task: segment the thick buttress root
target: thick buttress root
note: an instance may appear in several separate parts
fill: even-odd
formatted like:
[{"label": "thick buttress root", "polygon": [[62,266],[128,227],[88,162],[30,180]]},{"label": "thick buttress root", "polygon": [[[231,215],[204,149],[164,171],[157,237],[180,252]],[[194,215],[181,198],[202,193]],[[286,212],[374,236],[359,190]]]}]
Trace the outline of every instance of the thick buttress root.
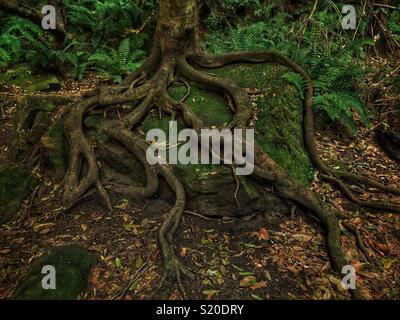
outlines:
[{"label": "thick buttress root", "polygon": [[[382,184],[368,178],[350,173],[334,171],[321,162],[314,140],[314,124],[312,108],[313,87],[311,80],[304,70],[289,59],[276,52],[269,51],[259,52],[247,52],[216,56],[199,53],[164,59],[154,50],[152,54],[138,71],[128,76],[120,86],[110,88],[104,87],[93,91],[73,107],[66,121],[65,132],[69,146],[69,165],[64,182],[63,200],[67,206],[71,206],[84,197],[90,188],[95,188],[106,206],[111,212],[112,206],[107,193],[100,179],[99,159],[84,133],[83,122],[85,115],[96,108],[104,108],[125,103],[135,104],[134,110],[119,120],[111,120],[102,126],[102,131],[113,140],[120,144],[143,164],[147,181],[145,187],[133,186],[107,186],[114,192],[127,194],[132,197],[149,198],[156,194],[159,184],[159,176],[163,177],[175,194],[175,204],[165,217],[159,231],[159,240],[165,271],[156,297],[167,298],[176,282],[183,297],[187,296],[182,282],[181,275],[192,278],[192,272],[180,262],[175,253],[173,237],[178,227],[185,209],[185,190],[170,165],[150,165],[145,158],[148,144],[135,129],[154,107],[173,117],[180,113],[185,124],[199,133],[204,126],[203,122],[184,101],[188,96],[190,88],[188,82],[199,87],[219,92],[225,96],[234,114],[234,120],[227,128],[246,129],[252,114],[248,95],[230,80],[217,78],[207,73],[196,70],[192,65],[207,68],[217,68],[229,64],[241,62],[252,63],[276,62],[290,68],[304,77],[308,85],[305,97],[304,124],[304,137],[311,160],[326,180],[334,184],[352,201],[362,206],[389,211],[400,212],[400,205],[363,201],[356,198],[347,187],[344,181],[382,190],[400,196],[400,190]],[[339,273],[347,263],[342,252],[340,237],[341,232],[337,213],[321,202],[315,194],[295,181],[256,144],[255,149],[255,165],[254,176],[274,186],[279,195],[303,207],[308,212],[318,217],[326,229],[327,249],[334,270]],[[168,93],[168,87],[175,82],[184,82],[188,89],[188,94],[180,101],[174,100]],[[353,298],[362,298],[358,290],[351,290]]]}]

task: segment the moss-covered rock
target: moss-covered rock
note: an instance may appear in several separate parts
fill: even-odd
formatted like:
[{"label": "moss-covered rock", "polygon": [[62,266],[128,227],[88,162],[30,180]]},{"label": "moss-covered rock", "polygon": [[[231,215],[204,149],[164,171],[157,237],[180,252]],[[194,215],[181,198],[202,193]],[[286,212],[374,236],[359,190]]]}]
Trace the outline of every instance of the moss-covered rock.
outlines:
[{"label": "moss-covered rock", "polygon": [[[187,208],[201,214],[220,216],[231,216],[244,215],[256,211],[276,207],[280,201],[276,198],[263,193],[247,176],[237,177],[238,181],[234,178],[231,168],[221,165],[206,165],[202,164],[194,165],[183,165],[178,163],[175,167],[176,173],[179,176],[187,194]],[[225,126],[233,120],[233,115],[223,97],[215,93],[191,87],[191,94],[186,102],[189,106],[203,121],[206,126],[211,127],[220,127]],[[143,126],[143,130],[146,134],[149,130],[157,128],[165,131],[168,140],[169,124],[169,119],[165,117],[160,119],[154,115],[150,115],[146,120]],[[170,95],[179,101],[186,93],[186,87],[181,86],[170,88]],[[161,198],[173,200],[173,194],[169,189],[166,183],[161,180],[160,189]],[[178,131],[184,128],[183,120],[178,118]],[[238,182],[239,188],[236,197],[235,196]]]},{"label": "moss-covered rock", "polygon": [[256,126],[256,139],[263,149],[268,154],[293,177],[304,184],[308,184],[311,180],[313,176],[313,169],[308,157],[304,151],[303,138],[303,128],[302,124],[303,114],[303,104],[297,90],[281,76],[287,71],[284,67],[272,64],[236,64],[213,70],[217,76],[233,79],[237,85],[243,88],[249,88],[262,90],[257,101],[258,119]]},{"label": "moss-covered rock", "polygon": [[39,73],[41,74],[36,74],[32,71],[28,65],[22,64],[23,65],[18,65],[8,70],[0,75],[0,81],[4,83],[6,86],[15,85],[21,88],[30,92],[46,91],[53,90],[58,90],[61,88],[61,84],[57,77],[51,74]]},{"label": "moss-covered rock", "polygon": [[31,193],[37,183],[37,181],[32,177],[24,170],[20,168],[16,167],[7,167],[5,168],[0,168],[0,224],[7,223],[19,209],[23,200]]},{"label": "moss-covered rock", "polygon": [[[69,245],[65,246],[57,247],[51,249],[45,253],[36,261],[32,265],[26,277],[13,294],[13,299],[34,300],[49,300],[58,299],[69,300],[76,299],[78,295],[86,290],[87,286],[87,282],[90,271],[94,266],[97,260],[95,256],[82,247],[74,245]],[[42,279],[47,274],[42,274],[42,268],[47,265],[54,266],[56,273],[56,289],[43,289],[42,284]]]},{"label": "moss-covered rock", "polygon": [[68,97],[49,95],[27,95],[18,99],[16,116],[14,122],[14,132],[12,146],[14,161],[24,161],[30,156],[34,150],[39,148],[42,155],[46,161],[55,172],[56,177],[59,178],[64,175],[67,165],[67,146],[64,137],[64,118],[54,122],[52,118],[54,113],[72,102],[72,99]]},{"label": "moss-covered rock", "polygon": [[[209,127],[214,126],[220,127],[225,126],[231,122],[233,118],[233,116],[224,98],[220,95],[210,91],[206,90],[198,89],[192,86],[190,95],[186,102],[190,107],[203,121],[205,126]],[[186,93],[186,87],[182,86],[178,87],[171,87],[170,92],[171,96],[177,100],[180,100]]]},{"label": "moss-covered rock", "polygon": [[[234,179],[232,169],[223,165],[178,165],[176,169],[177,175],[180,177],[187,194],[187,208],[198,213],[211,216],[234,216],[251,214],[253,212],[270,209],[276,207],[280,202],[277,198],[263,193],[248,177],[242,176],[237,177],[238,181]],[[238,182],[239,188],[235,197]]]},{"label": "moss-covered rock", "polygon": [[[234,80],[237,85],[243,88],[256,89],[260,91],[256,107],[258,111],[256,129],[256,139],[263,149],[292,176],[304,184],[308,184],[313,179],[313,168],[304,149],[303,138],[303,103],[297,89],[281,77],[287,71],[285,67],[273,64],[234,64],[225,67],[211,70],[215,75],[222,78],[228,78]],[[204,122],[206,126],[222,126],[232,121],[232,114],[224,98],[218,94],[192,87],[191,94],[186,102],[191,108]],[[178,100],[186,94],[186,86],[172,88],[170,92],[173,97]],[[168,123],[164,127],[168,128]]]}]

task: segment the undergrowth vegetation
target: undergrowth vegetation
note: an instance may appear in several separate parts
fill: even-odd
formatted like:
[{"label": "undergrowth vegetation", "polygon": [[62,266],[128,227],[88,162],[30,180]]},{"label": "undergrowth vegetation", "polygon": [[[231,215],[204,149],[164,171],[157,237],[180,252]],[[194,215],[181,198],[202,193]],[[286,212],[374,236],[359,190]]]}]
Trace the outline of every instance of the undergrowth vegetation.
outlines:
[{"label": "undergrowth vegetation", "polygon": [[[377,40],[369,37],[369,29],[373,16],[364,14],[361,7],[357,8],[361,17],[357,30],[344,31],[340,24],[342,17],[340,4],[329,1],[323,1],[313,10],[312,6],[296,6],[295,10],[283,10],[280,1],[244,0],[204,0],[201,7],[204,17],[204,48],[210,52],[221,53],[233,51],[274,49],[279,50],[302,66],[312,77],[315,88],[314,104],[316,112],[322,114],[322,118],[343,125],[352,135],[357,135],[355,113],[364,125],[369,125],[370,121],[368,111],[363,102],[363,79],[367,71],[365,67],[366,56]],[[147,55],[150,45],[149,35],[153,33],[154,23],[153,15],[156,9],[156,0],[64,0],[65,20],[68,31],[64,41],[60,44],[47,32],[28,20],[17,17],[7,17],[0,15],[0,21],[3,25],[0,35],[0,68],[5,68],[25,61],[36,68],[58,70],[70,77],[81,80],[87,70],[93,70],[108,80],[119,83],[127,73],[136,69]],[[385,8],[377,8],[377,14],[382,10],[388,17],[388,29],[394,41],[400,41],[400,9],[392,10]],[[303,78],[292,72],[288,72],[282,76],[297,88],[302,96],[305,88]]]},{"label": "undergrowth vegetation", "polygon": [[140,1],[98,0],[82,0],[76,1],[64,0],[65,20],[68,30],[65,40],[62,44],[57,44],[55,39],[39,26],[26,19],[17,17],[5,18],[0,18],[4,26],[0,35],[0,67],[7,67],[22,62],[27,62],[34,67],[45,69],[59,68],[68,71],[68,75],[81,81],[86,70],[91,69],[98,71],[107,78],[119,82],[124,75],[137,67],[144,58],[146,41],[151,30],[144,30],[150,17],[155,9],[155,1],[144,0]]},{"label": "undergrowth vegetation", "polygon": [[[341,123],[352,135],[357,135],[358,130],[353,116],[354,112],[358,113],[364,126],[370,124],[368,112],[361,98],[363,89],[360,85],[365,74],[364,60],[366,56],[365,46],[374,46],[373,39],[352,39],[353,35],[342,30],[340,22],[342,18],[331,5],[321,6],[312,16],[299,13],[292,15],[281,11],[276,5],[272,4],[264,7],[262,20],[240,25],[228,25],[226,29],[221,31],[217,29],[209,33],[205,46],[207,50],[218,53],[247,50],[275,49],[281,51],[307,70],[313,80],[315,88],[314,104],[317,111],[325,114],[330,121]],[[305,89],[305,83],[301,76],[292,72],[288,72],[282,76],[297,88],[302,96]]]}]

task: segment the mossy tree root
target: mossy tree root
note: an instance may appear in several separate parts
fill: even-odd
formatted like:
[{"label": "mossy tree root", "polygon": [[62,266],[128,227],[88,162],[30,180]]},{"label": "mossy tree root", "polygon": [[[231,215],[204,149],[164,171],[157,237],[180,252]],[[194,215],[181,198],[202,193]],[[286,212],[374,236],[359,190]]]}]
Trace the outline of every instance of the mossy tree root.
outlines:
[{"label": "mossy tree root", "polygon": [[[271,51],[231,54],[220,56],[207,55],[202,53],[160,56],[158,41],[155,42],[152,54],[139,70],[128,76],[120,86],[99,88],[86,95],[85,99],[75,104],[71,109],[65,124],[65,132],[69,146],[69,164],[64,183],[63,199],[67,206],[71,206],[84,196],[90,188],[95,187],[108,209],[113,210],[107,193],[100,180],[99,157],[85,136],[83,128],[83,119],[92,110],[130,102],[137,106],[121,120],[111,120],[102,125],[101,130],[114,141],[126,148],[132,156],[137,158],[143,165],[147,181],[145,187],[129,186],[107,186],[113,191],[127,194],[133,197],[150,198],[158,191],[159,177],[163,177],[175,194],[175,204],[165,217],[159,231],[159,241],[165,270],[157,297],[167,298],[174,284],[177,283],[183,297],[187,297],[182,283],[181,274],[193,278],[193,273],[179,261],[175,253],[173,237],[178,227],[185,209],[185,190],[170,165],[149,165],[146,159],[147,142],[142,139],[136,128],[154,107],[174,118],[176,114],[180,114],[186,126],[198,132],[205,127],[203,122],[184,101],[188,94],[178,102],[168,94],[168,87],[175,82],[183,82],[190,91],[190,83],[208,90],[216,91],[225,96],[234,114],[234,121],[225,128],[246,129],[252,116],[251,105],[248,95],[231,80],[218,78],[196,69],[192,65],[207,68],[216,68],[239,62],[254,63],[275,62],[290,68],[304,77],[308,85],[305,97],[304,124],[304,135],[307,149],[314,164],[328,181],[335,183],[346,196],[360,205],[387,210],[399,209],[382,203],[367,203],[355,198],[340,179],[366,185],[398,195],[400,191],[361,176],[334,171],[321,162],[314,139],[312,104],[313,89],[311,80],[306,72],[289,59],[276,52]],[[320,201],[318,196],[294,180],[256,143],[255,150],[255,165],[254,176],[265,181],[272,186],[281,197],[296,203],[320,219],[326,230],[327,248],[333,269],[339,273],[347,263],[342,252],[340,237],[341,232],[337,213]],[[362,298],[358,290],[351,290],[352,298]]]},{"label": "mossy tree root", "polygon": [[312,162],[316,168],[320,170],[323,178],[337,186],[346,198],[355,203],[361,206],[378,210],[400,213],[400,204],[394,203],[384,203],[380,201],[363,201],[354,196],[344,182],[352,183],[356,183],[363,187],[370,187],[396,195],[400,195],[400,189],[385,185],[366,176],[342,171],[334,170],[323,163],[319,155],[315,142],[313,103],[313,84],[311,79],[305,70],[279,52],[267,50],[268,51],[248,52],[241,52],[222,55],[212,55],[201,53],[194,54],[188,58],[199,66],[205,68],[218,68],[235,63],[261,63],[274,62],[282,65],[301,75],[307,83],[304,105],[304,137],[306,148]]}]

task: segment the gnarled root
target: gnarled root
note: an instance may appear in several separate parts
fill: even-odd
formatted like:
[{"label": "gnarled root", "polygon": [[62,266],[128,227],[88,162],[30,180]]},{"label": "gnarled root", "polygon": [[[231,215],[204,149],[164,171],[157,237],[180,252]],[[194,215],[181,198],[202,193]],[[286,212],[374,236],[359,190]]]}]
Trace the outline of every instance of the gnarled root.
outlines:
[{"label": "gnarled root", "polygon": [[[156,194],[159,184],[159,176],[163,177],[175,194],[175,204],[166,215],[159,231],[159,240],[165,271],[156,297],[167,298],[176,282],[184,299],[186,295],[181,276],[193,277],[192,272],[179,261],[175,253],[173,237],[178,227],[185,209],[185,191],[171,166],[161,164],[151,165],[147,162],[146,155],[148,145],[134,129],[154,107],[158,107],[160,114],[164,112],[175,118],[177,113],[181,115],[185,124],[199,133],[204,126],[203,120],[184,102],[191,92],[188,81],[199,87],[218,92],[225,96],[234,114],[234,120],[227,128],[246,129],[252,114],[248,95],[231,80],[220,79],[192,67],[190,63],[206,68],[217,68],[228,64],[242,62],[253,63],[276,62],[290,68],[304,77],[307,82],[304,111],[304,134],[306,147],[313,163],[327,181],[333,183],[352,201],[362,206],[389,211],[400,211],[399,205],[363,201],[356,198],[350,191],[343,181],[352,182],[382,190],[400,196],[400,190],[387,186],[368,178],[353,174],[333,170],[320,161],[314,139],[314,123],[312,106],[313,90],[312,82],[306,72],[289,59],[276,52],[271,51],[229,54],[221,56],[216,56],[199,53],[164,59],[160,56],[156,40],[154,52],[138,71],[128,76],[121,85],[113,88],[102,87],[87,94],[84,100],[74,105],[65,123],[65,132],[69,146],[69,164],[64,183],[64,191],[63,198],[67,206],[71,206],[83,197],[90,188],[95,188],[109,210],[113,210],[108,195],[100,180],[99,171],[99,163],[94,150],[85,136],[82,123],[86,114],[91,110],[99,107],[104,108],[125,103],[134,103],[134,110],[121,119],[109,121],[102,126],[102,131],[114,141],[124,146],[132,157],[136,157],[142,164],[145,170],[146,186],[106,186],[114,191],[134,197],[149,198]],[[318,218],[326,229],[326,239],[328,252],[334,270],[340,274],[347,263],[342,252],[340,237],[339,215],[320,201],[316,195],[295,181],[256,144],[254,176],[274,186],[276,191],[282,198],[290,200]],[[177,101],[168,94],[168,86],[179,81],[186,85],[188,92],[181,101]],[[358,290],[351,290],[353,298],[362,298]]]},{"label": "gnarled root", "polygon": [[314,166],[322,172],[322,178],[336,185],[349,200],[361,206],[386,211],[400,213],[400,204],[392,203],[385,203],[377,201],[364,201],[356,198],[342,180],[349,182],[367,186],[396,195],[400,195],[400,189],[385,185],[370,178],[360,175],[331,169],[321,161],[315,142],[313,107],[313,86],[312,81],[308,74],[299,66],[288,58],[278,52],[272,51],[261,51],[259,52],[242,52],[223,55],[219,55],[195,54],[190,57],[196,64],[204,68],[217,68],[234,63],[260,63],[273,62],[278,63],[289,68],[303,77],[307,84],[304,105],[304,138],[307,151]]}]

